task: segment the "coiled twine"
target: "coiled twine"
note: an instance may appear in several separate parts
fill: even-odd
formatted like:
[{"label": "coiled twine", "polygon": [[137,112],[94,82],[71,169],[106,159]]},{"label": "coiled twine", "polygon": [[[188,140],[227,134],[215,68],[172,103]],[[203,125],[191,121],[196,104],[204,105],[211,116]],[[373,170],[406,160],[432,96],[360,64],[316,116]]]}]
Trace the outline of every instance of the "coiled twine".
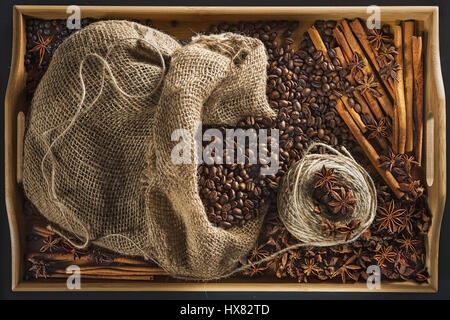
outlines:
[{"label": "coiled twine", "polygon": [[[330,146],[320,143],[315,143],[308,148],[303,158],[292,166],[283,178],[278,195],[278,209],[280,218],[287,229],[294,237],[306,245],[317,246],[329,246],[351,242],[355,240],[369,228],[376,215],[377,199],[375,186],[373,181],[365,169],[357,163],[344,147],[343,150],[345,155]],[[360,225],[353,232],[351,238],[347,240],[338,237],[334,239],[321,231],[322,215],[315,213],[314,209],[313,194],[314,185],[316,181],[315,175],[324,165],[329,169],[334,168],[334,174],[342,186],[352,190],[353,194],[357,199],[353,212],[341,220],[339,224],[346,224],[353,220],[360,220]],[[310,153],[314,147],[323,147],[331,153],[320,154]]]}]

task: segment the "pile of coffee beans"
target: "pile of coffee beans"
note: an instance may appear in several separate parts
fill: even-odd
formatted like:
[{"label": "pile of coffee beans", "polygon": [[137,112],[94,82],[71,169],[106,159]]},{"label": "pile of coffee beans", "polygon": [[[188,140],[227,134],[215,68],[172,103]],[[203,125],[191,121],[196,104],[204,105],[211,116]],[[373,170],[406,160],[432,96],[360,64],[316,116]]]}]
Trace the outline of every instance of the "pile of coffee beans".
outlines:
[{"label": "pile of coffee beans", "polygon": [[[275,120],[247,118],[237,126],[248,128],[265,128],[270,127],[279,129],[279,161],[280,167],[277,174],[272,176],[260,176],[256,165],[199,165],[199,176],[200,194],[210,221],[220,227],[228,228],[236,224],[241,225],[256,216],[267,206],[275,201],[280,179],[293,163],[301,159],[303,151],[313,142],[318,141],[334,146],[343,145],[351,149],[354,144],[350,133],[335,109],[335,101],[330,98],[331,95],[339,96],[350,93],[355,89],[345,78],[348,71],[344,69],[334,55],[335,40],[332,36],[332,29],[336,25],[336,21],[316,22],[316,26],[324,38],[325,44],[330,50],[331,62],[326,61],[322,51],[317,51],[306,32],[301,43],[296,43],[291,36],[298,26],[298,22],[281,21],[229,24],[224,23],[211,27],[210,33],[234,32],[258,38],[264,43],[268,54],[267,72],[268,76],[267,95],[270,106],[279,113]],[[248,190],[248,183],[256,189]],[[324,150],[312,150],[322,152]]]},{"label": "pile of coffee beans", "polygon": [[[259,215],[261,211],[266,209],[268,204],[275,199],[280,176],[264,176],[260,174],[262,166],[266,165],[257,157],[257,164],[250,160],[255,148],[265,147],[265,153],[275,161],[276,153],[272,154],[270,149],[271,135],[270,129],[274,127],[276,122],[271,119],[248,117],[238,123],[237,128],[244,129],[255,129],[253,138],[257,138],[258,129],[267,129],[268,135],[266,143],[269,147],[253,143],[251,138],[245,145],[239,145],[235,139],[233,146],[234,157],[227,153],[226,142],[223,141],[223,164],[210,164],[202,163],[198,168],[200,196],[204,204],[209,220],[217,226],[224,228],[229,228],[235,225],[241,226]],[[238,163],[237,155],[240,150],[244,156],[244,163]],[[226,127],[219,127],[222,136],[226,137]],[[203,142],[202,155],[206,146],[211,142]],[[212,142],[219,142],[217,136]],[[211,156],[215,158],[216,154],[212,152]],[[204,130],[210,129],[205,126]]]}]

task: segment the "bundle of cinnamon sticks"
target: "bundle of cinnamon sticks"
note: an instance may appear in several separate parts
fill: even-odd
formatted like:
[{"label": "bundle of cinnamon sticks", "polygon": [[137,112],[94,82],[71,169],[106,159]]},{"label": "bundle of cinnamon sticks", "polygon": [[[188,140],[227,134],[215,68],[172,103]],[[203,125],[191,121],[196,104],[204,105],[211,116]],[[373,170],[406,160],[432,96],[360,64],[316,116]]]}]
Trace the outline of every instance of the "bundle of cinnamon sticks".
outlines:
[{"label": "bundle of cinnamon sticks", "polygon": [[393,149],[398,153],[414,153],[418,162],[422,163],[423,122],[423,69],[422,46],[422,37],[417,35],[415,31],[416,27],[414,21],[402,21],[400,25],[393,27],[394,35],[394,44],[398,51],[397,57],[399,66],[399,81],[395,82],[396,102],[396,107],[398,110],[398,119],[393,119],[398,122],[399,129],[397,143],[393,144]]},{"label": "bundle of cinnamon sticks", "polygon": [[[393,35],[389,34],[390,30],[381,30],[369,29],[358,19],[352,21],[344,20],[340,21],[332,32],[338,46],[333,49],[333,56],[338,59],[343,67],[351,67],[351,71],[347,78],[350,83],[367,89],[353,92],[355,102],[361,106],[361,115],[352,108],[346,95],[336,99],[336,109],[372,164],[398,198],[404,196],[399,188],[399,184],[390,172],[380,167],[380,153],[390,150],[397,154],[414,153],[418,162],[422,162],[423,110],[423,86],[422,37],[415,34],[415,21],[402,21],[400,25],[393,27]],[[308,33],[316,49],[323,51],[324,55],[330,59],[325,45],[320,34],[315,27],[310,27]],[[367,137],[368,128],[375,132]]]},{"label": "bundle of cinnamon sticks", "polygon": [[34,278],[67,278],[74,273],[66,267],[74,265],[78,266],[81,278],[86,279],[134,280],[144,280],[149,281],[154,280],[154,276],[167,275],[167,272],[158,267],[140,259],[129,258],[105,253],[100,255],[94,250],[87,250],[84,252],[69,252],[62,250],[64,240],[60,238],[53,232],[40,225],[33,225],[31,232],[41,238],[43,243],[45,239],[47,244],[53,242],[55,246],[42,247],[40,251],[34,250],[26,255],[26,259],[30,265],[29,271]]}]

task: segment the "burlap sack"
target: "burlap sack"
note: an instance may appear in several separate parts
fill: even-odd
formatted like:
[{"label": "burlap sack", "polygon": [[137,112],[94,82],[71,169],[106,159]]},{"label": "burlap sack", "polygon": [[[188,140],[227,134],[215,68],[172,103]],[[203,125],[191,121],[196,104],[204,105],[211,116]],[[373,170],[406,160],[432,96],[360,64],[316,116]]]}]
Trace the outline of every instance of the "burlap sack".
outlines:
[{"label": "burlap sack", "polygon": [[[45,217],[57,226],[60,233],[71,235],[75,246],[84,247],[92,243],[125,255],[142,256],[153,260],[174,276],[196,279],[212,279],[222,277],[234,268],[237,261],[254,244],[261,225],[261,218],[245,225],[225,230],[212,226],[207,219],[198,191],[195,163],[176,165],[171,160],[171,151],[177,142],[170,141],[174,129],[185,129],[193,136],[196,130],[196,121],[202,121],[206,124],[233,124],[246,115],[274,116],[266,101],[266,56],[263,44],[258,40],[232,34],[198,37],[182,48],[176,40],[156,30],[134,23],[123,21],[106,21],[93,24],[69,37],[56,51],[51,63],[34,96],[26,134],[24,153],[24,187],[27,195]],[[169,65],[166,75],[163,65]],[[190,158],[194,160],[194,147]]]}]

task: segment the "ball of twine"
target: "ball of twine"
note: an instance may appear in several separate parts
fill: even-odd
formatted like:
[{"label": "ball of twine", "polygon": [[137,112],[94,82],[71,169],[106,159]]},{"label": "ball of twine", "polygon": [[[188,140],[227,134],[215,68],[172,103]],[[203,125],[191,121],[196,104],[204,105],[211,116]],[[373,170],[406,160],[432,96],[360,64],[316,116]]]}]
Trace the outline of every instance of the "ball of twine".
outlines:
[{"label": "ball of twine", "polygon": [[[344,154],[325,144],[319,143],[314,143],[307,150],[303,158],[292,166],[283,178],[278,195],[278,207],[280,218],[287,229],[294,237],[305,245],[318,246],[329,246],[352,242],[368,229],[376,215],[377,199],[375,186],[373,181],[365,169],[357,163],[344,147],[343,150]],[[316,180],[315,173],[319,171],[324,164],[328,169],[334,168],[334,175],[342,186],[352,191],[356,200],[354,211],[341,219],[339,224],[347,224],[353,220],[359,220],[360,224],[352,233],[351,238],[346,241],[344,237],[340,239],[325,235],[321,229],[322,215],[314,212],[313,191]],[[310,154],[311,150],[316,146],[326,148],[331,153],[321,154]]]}]

